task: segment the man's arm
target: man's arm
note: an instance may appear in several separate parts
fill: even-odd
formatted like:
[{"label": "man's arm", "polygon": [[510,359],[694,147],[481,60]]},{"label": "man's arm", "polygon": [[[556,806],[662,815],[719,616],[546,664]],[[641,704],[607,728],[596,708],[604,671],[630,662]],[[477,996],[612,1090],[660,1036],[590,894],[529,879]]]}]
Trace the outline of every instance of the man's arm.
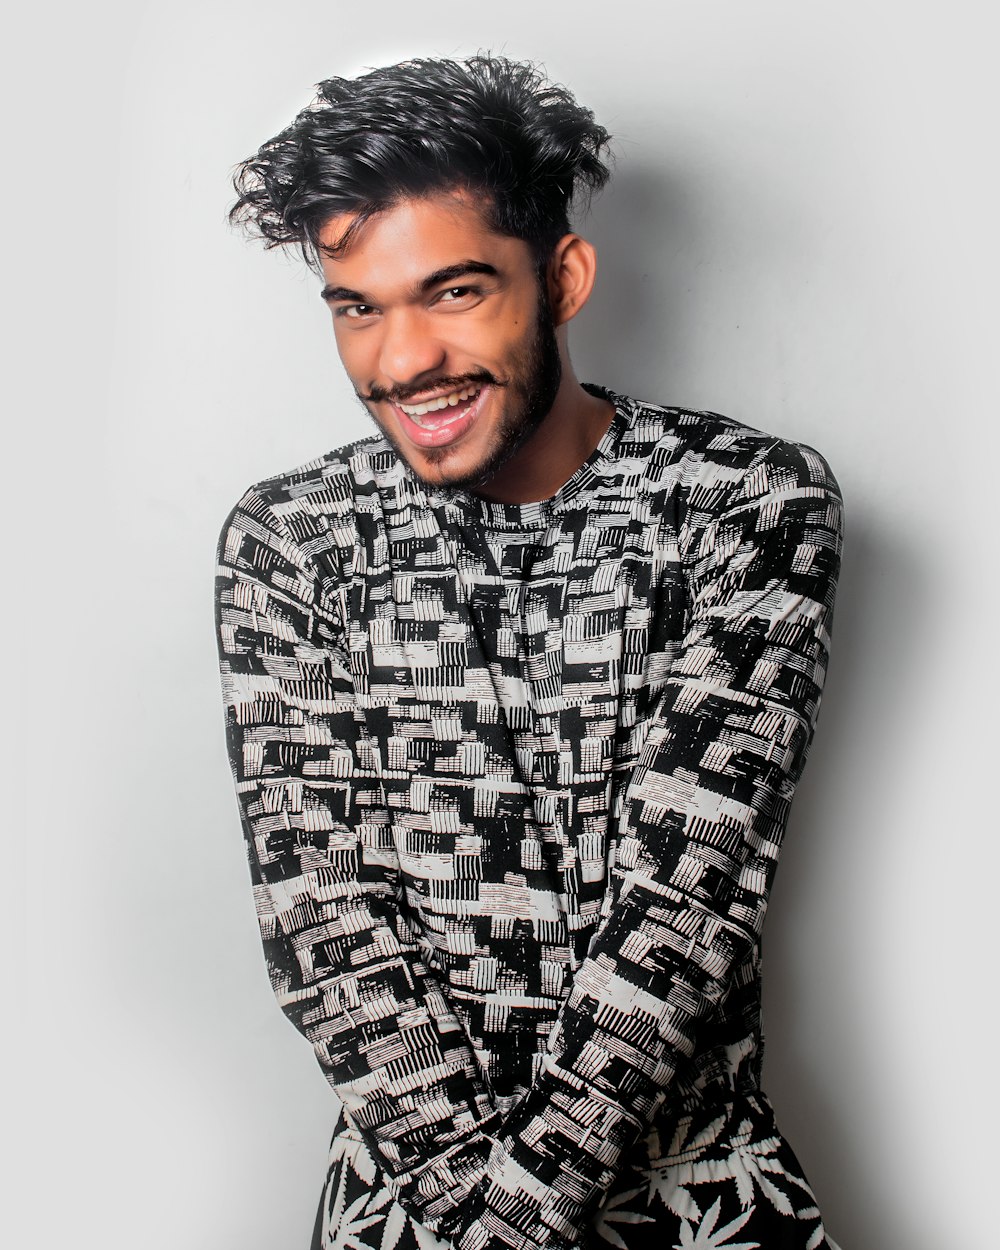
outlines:
[{"label": "man's arm", "polygon": [[219,545],[217,615],[229,754],[237,787],[259,921],[272,985],[282,1009],[312,1044],[325,1075],[415,1220],[446,1235],[483,1170],[499,1120],[462,1025],[426,966],[405,915],[393,839],[381,787],[379,759],[354,700],[341,626],[316,570],[264,499],[250,491],[228,520]]},{"label": "man's arm", "polygon": [[758,940],[789,805],[813,733],[827,661],[830,619],[840,551],[840,497],[822,458],[807,450],[777,443],[756,459],[713,516],[698,510],[697,482],[688,495],[688,519],[681,536],[691,589],[688,626],[681,650],[649,719],[646,740],[617,812],[617,855],[602,920],[552,1033],[540,1072],[528,1093],[505,1121],[483,1182],[470,1200],[457,1242],[461,1250],[506,1247],[562,1247],[575,1243],[631,1147],[663,1102],[677,1071],[695,1052],[700,1024],[728,993],[730,975]]}]

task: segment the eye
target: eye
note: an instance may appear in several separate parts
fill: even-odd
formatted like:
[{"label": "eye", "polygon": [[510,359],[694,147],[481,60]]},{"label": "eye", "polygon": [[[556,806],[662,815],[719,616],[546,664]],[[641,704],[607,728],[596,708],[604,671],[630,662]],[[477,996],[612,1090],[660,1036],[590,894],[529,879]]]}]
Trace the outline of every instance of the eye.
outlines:
[{"label": "eye", "polygon": [[373,315],[377,311],[374,306],[362,304],[347,304],[336,306],[334,314],[337,318],[357,319],[364,319]]},{"label": "eye", "polygon": [[442,304],[449,304],[470,303],[476,301],[481,294],[479,287],[467,285],[445,288],[437,296],[435,302]]}]

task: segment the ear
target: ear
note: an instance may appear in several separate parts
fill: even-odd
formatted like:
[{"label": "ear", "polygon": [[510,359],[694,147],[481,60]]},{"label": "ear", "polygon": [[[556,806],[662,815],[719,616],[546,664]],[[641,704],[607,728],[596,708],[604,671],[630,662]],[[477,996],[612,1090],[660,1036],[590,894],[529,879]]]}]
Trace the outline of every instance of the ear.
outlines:
[{"label": "ear", "polygon": [[586,303],[593,289],[596,277],[596,252],[593,246],[579,235],[571,233],[564,236],[558,241],[546,269],[547,285],[554,324],[560,326],[572,319]]}]

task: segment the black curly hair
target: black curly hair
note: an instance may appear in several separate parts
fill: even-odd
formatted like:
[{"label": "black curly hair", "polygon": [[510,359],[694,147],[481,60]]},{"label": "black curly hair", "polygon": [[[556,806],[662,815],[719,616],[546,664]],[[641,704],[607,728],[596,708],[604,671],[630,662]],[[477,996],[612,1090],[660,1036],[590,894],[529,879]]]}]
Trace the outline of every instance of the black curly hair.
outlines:
[{"label": "black curly hair", "polygon": [[356,213],[354,224],[331,250],[343,250],[359,223],[403,199],[459,189],[479,198],[486,219],[497,232],[527,241],[541,266],[569,227],[569,208],[576,192],[591,194],[607,183],[609,134],[566,88],[549,83],[536,65],[482,53],[463,62],[445,59],[416,59],[373,70],[356,79],[332,78],[318,84],[316,100],[287,127],[238,167],[233,182],[238,195],[229,218],[263,239],[266,247],[298,244],[310,266],[317,267],[322,226],[335,214]]}]

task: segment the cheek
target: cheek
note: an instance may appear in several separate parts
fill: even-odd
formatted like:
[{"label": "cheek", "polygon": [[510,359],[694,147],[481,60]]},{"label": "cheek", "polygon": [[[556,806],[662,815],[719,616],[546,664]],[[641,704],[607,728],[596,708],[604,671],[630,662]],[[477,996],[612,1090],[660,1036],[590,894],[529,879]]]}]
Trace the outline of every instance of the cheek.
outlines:
[{"label": "cheek", "polygon": [[507,374],[511,366],[523,352],[532,335],[532,320],[524,315],[510,316],[498,316],[486,318],[479,322],[456,328],[447,338],[449,354],[468,365],[484,366],[495,372]]}]

